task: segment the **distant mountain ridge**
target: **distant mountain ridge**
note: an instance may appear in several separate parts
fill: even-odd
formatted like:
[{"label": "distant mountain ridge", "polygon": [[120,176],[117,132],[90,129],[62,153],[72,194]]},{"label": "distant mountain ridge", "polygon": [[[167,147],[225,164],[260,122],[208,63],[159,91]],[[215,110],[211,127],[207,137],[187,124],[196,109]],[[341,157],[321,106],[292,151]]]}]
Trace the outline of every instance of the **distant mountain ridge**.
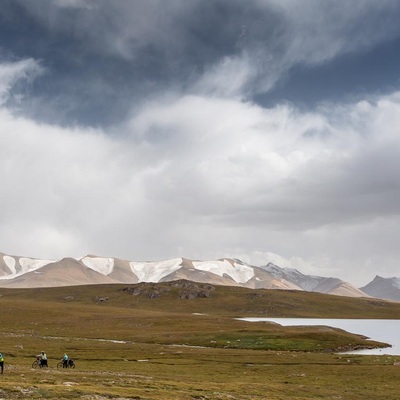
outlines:
[{"label": "distant mountain ridge", "polygon": [[336,278],[329,278],[309,275],[305,275],[293,268],[282,268],[272,263],[269,263],[263,268],[277,278],[280,278],[288,282],[298,285],[301,290],[346,296],[355,297],[368,297],[368,294],[348,283]]},{"label": "distant mountain ridge", "polygon": [[[293,268],[282,268],[272,263],[259,267],[253,266],[236,259],[225,258],[216,260],[203,261],[181,258],[159,261],[129,261],[116,258],[88,255],[79,259],[69,258],[64,258],[60,260],[42,260],[33,258],[13,256],[0,253],[0,287],[18,288],[49,287],[114,283],[164,282],[185,279],[197,282],[219,285],[239,286],[256,289],[260,288],[307,291],[353,297],[379,297],[385,299],[400,300],[400,278],[390,293],[385,293],[385,288],[390,287],[382,284],[382,278],[375,283],[376,279],[364,288],[359,289],[351,284],[340,279],[306,275]],[[381,286],[383,290],[378,291],[377,284]]]},{"label": "distant mountain ridge", "polygon": [[361,290],[373,297],[388,299],[389,300],[400,301],[400,278],[393,277],[391,278],[384,278],[377,275],[373,280],[365,286],[361,288]]}]

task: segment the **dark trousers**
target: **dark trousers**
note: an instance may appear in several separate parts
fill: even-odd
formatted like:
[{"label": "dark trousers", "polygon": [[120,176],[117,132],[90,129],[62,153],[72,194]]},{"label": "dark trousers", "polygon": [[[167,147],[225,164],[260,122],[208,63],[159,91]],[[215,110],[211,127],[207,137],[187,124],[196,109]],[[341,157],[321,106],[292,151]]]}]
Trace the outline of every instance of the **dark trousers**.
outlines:
[{"label": "dark trousers", "polygon": [[1,361],[0,364],[1,374],[3,374],[4,366],[4,361]]}]

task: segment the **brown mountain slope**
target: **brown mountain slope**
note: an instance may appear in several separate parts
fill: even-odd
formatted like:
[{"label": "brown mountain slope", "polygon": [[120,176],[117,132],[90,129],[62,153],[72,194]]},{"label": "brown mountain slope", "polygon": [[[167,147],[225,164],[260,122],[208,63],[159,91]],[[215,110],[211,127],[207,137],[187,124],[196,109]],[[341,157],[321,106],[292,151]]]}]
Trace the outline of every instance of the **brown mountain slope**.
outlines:
[{"label": "brown mountain slope", "polygon": [[49,264],[43,267],[38,271],[33,271],[10,280],[0,281],[1,287],[18,288],[48,287],[71,286],[77,285],[98,284],[117,283],[117,281],[111,277],[105,276],[87,267],[80,262],[72,258],[65,258],[57,262]]}]

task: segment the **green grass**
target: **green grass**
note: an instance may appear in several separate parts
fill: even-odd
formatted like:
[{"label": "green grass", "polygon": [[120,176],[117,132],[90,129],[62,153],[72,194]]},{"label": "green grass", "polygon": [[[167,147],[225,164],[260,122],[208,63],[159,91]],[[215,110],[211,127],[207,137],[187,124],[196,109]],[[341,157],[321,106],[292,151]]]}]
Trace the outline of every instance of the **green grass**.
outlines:
[{"label": "green grass", "polygon": [[[312,399],[395,399],[400,389],[400,367],[393,365],[400,357],[339,355],[333,349],[371,345],[364,338],[337,329],[322,327],[283,327],[275,324],[238,321],[235,317],[300,317],[399,318],[400,304],[370,299],[356,299],[302,292],[215,287],[209,298],[179,299],[183,288],[173,284],[165,283],[156,285],[144,284],[128,286],[143,288],[142,295],[133,295],[123,290],[128,285],[116,285],[39,289],[0,289],[1,324],[0,350],[5,355],[6,373],[0,377],[0,399],[124,399]],[[30,367],[36,354],[43,350],[49,355],[49,370],[35,370]],[[76,360],[76,370],[57,370],[55,366],[65,351]],[[150,298],[148,294],[155,290],[162,294],[160,298]],[[97,298],[109,298],[100,303]]]}]

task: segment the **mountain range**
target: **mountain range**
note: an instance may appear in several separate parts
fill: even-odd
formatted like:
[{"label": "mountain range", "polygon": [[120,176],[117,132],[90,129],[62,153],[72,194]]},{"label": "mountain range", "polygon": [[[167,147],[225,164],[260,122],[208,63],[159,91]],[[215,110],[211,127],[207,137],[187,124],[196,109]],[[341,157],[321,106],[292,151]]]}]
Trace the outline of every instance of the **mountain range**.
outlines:
[{"label": "mountain range", "polygon": [[117,258],[103,257],[88,255],[79,259],[71,258],[64,258],[60,260],[46,260],[8,255],[0,252],[0,287],[20,288],[50,287],[116,283],[132,284],[142,282],[163,282],[184,279],[197,282],[218,285],[239,286],[256,289],[258,288],[309,291],[351,297],[373,297],[395,301],[400,301],[400,278],[385,278],[377,276],[368,284],[360,289],[349,283],[337,278],[306,275],[294,268],[282,268],[272,263],[262,266],[253,266],[236,259],[226,258],[208,261],[191,260],[184,258],[178,258],[162,261],[130,261]]}]

